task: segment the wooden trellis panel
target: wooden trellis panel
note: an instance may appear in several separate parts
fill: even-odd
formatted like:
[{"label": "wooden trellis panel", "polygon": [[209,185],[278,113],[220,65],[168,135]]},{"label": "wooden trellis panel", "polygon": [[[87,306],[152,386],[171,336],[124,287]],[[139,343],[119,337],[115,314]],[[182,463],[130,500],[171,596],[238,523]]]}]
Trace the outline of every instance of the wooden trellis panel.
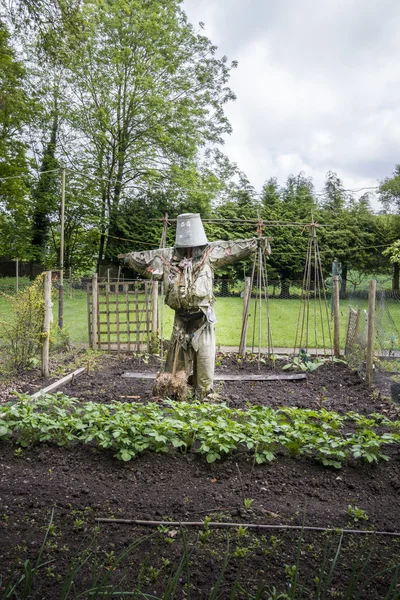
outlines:
[{"label": "wooden trellis panel", "polygon": [[157,332],[157,282],[138,280],[127,282],[109,281],[99,282],[94,277],[92,283],[87,285],[88,323],[89,341],[91,348],[122,351],[150,351],[152,335]]}]

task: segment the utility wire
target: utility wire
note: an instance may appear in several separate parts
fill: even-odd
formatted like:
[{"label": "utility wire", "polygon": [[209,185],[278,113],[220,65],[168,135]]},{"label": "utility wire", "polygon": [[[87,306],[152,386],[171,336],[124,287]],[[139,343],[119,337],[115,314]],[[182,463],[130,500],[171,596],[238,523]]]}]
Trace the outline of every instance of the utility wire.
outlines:
[{"label": "utility wire", "polygon": [[[282,252],[283,251],[275,251],[272,243],[272,250],[271,254],[272,258],[286,256],[303,256],[306,251],[306,247],[304,250]],[[155,247],[155,243],[147,242],[140,240],[135,239],[116,236],[112,235],[108,235],[107,237],[123,241],[127,241],[136,244],[140,244],[150,246],[155,250],[159,249]],[[352,247],[351,252],[362,250],[373,249],[386,248],[392,245],[389,243],[387,244],[376,245]],[[320,251],[320,255],[328,255],[335,252],[335,250],[331,250],[327,249],[329,250]],[[218,241],[230,241],[228,240],[215,240]]]}]

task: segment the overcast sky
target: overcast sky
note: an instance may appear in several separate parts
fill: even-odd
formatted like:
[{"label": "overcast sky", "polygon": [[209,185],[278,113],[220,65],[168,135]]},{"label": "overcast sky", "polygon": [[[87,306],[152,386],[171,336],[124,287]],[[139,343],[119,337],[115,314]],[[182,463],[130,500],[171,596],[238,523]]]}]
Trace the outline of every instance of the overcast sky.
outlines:
[{"label": "overcast sky", "polygon": [[[400,163],[400,0],[247,0],[184,0],[183,7],[192,23],[204,22],[206,35],[219,47],[219,55],[227,55],[230,60],[238,60],[239,66],[232,74],[230,85],[238,99],[225,108],[234,132],[226,138],[225,152],[246,174],[258,192],[267,177],[276,176],[282,185],[289,174],[297,174],[301,171],[312,178],[317,191],[323,187],[326,171],[334,170],[347,188],[354,189],[374,185],[393,172],[396,163]],[[380,206],[373,202],[374,209]]]}]

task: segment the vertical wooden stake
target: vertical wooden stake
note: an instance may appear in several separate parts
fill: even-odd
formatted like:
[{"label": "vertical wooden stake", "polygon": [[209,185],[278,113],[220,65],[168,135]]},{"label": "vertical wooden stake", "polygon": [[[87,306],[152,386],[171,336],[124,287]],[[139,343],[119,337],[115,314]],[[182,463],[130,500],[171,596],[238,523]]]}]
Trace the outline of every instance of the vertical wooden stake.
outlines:
[{"label": "vertical wooden stake", "polygon": [[251,285],[251,277],[246,277],[244,281],[244,287],[243,310],[243,324],[239,350],[239,355],[244,357],[246,350],[246,345],[248,324],[249,310],[250,303]]},{"label": "vertical wooden stake", "polygon": [[50,328],[52,314],[51,291],[52,282],[51,279],[52,271],[46,271],[44,278],[44,312],[43,333],[42,356],[41,371],[43,377],[49,377],[49,350]]},{"label": "vertical wooden stake", "polygon": [[368,386],[372,386],[373,374],[373,362],[374,348],[375,312],[376,290],[376,280],[371,280],[369,284],[368,309],[367,334],[366,365],[366,383]]},{"label": "vertical wooden stake", "polygon": [[98,345],[98,338],[97,340],[98,334],[98,277],[96,272],[92,279],[92,321],[91,334],[92,332],[91,347],[94,349],[96,349]]},{"label": "vertical wooden stake", "polygon": [[339,278],[336,274],[333,278],[333,308],[334,330],[334,355],[336,358],[340,358],[340,312],[339,301]]},{"label": "vertical wooden stake", "polygon": [[59,288],[59,301],[58,322],[59,329],[63,329],[64,309],[64,232],[65,210],[65,167],[62,171],[62,184],[61,207],[60,218],[61,222],[60,245],[60,265]]},{"label": "vertical wooden stake", "polygon": [[151,327],[152,336],[156,337],[158,332],[158,281],[153,280],[152,285],[152,329]]}]

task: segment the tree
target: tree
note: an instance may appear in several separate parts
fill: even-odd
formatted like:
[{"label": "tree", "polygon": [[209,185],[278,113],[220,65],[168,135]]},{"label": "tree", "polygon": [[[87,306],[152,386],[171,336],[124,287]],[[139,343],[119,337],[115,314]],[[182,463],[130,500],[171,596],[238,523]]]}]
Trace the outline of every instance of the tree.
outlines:
[{"label": "tree", "polygon": [[399,255],[398,252],[400,236],[400,215],[379,215],[378,220],[382,232],[382,236],[388,246],[384,251],[380,253],[383,258],[388,261],[392,272],[392,291],[398,294],[400,290],[399,286],[400,282],[400,262],[398,259]]},{"label": "tree", "polygon": [[[398,215],[400,215],[400,163],[395,168],[393,175],[382,182],[379,189],[380,195],[379,199],[383,206],[385,213],[393,212]],[[400,266],[397,260],[392,258],[396,256],[396,247],[394,247],[395,250],[393,254],[390,247],[388,251],[383,253],[390,261],[393,266],[393,281],[392,288],[394,292],[399,292]],[[391,219],[390,224],[387,241],[395,243],[400,236],[400,220],[397,218]]]},{"label": "tree", "polygon": [[27,72],[21,62],[16,59],[15,53],[11,47],[9,34],[5,25],[0,21],[0,254],[15,257],[24,258],[29,250],[29,221],[30,215],[26,200],[30,182],[29,171],[29,161],[27,157],[27,147],[24,137],[24,131],[32,116],[34,103],[29,96],[26,86]]},{"label": "tree", "polygon": [[[176,189],[189,190],[199,183],[199,150],[204,146],[221,143],[223,134],[231,130],[223,111],[224,104],[235,97],[227,86],[230,70],[236,64],[228,65],[226,57],[216,59],[216,48],[205,36],[197,34],[187,20],[178,0],[116,0],[112,2],[89,2],[82,6],[82,14],[86,24],[85,37],[69,63],[71,105],[70,123],[77,133],[70,147],[70,159],[90,176],[97,178],[97,191],[99,202],[99,216],[102,227],[100,238],[99,258],[115,259],[116,247],[112,241],[119,237],[121,218],[132,199],[159,190],[174,195]],[[206,206],[215,193],[215,188],[202,200],[202,206]]]},{"label": "tree", "polygon": [[59,114],[57,104],[57,99],[55,98],[51,127],[49,135],[49,139],[44,151],[38,180],[32,191],[33,210],[32,227],[32,234],[33,258],[41,264],[45,264],[46,258],[46,251],[51,224],[51,219],[59,204],[60,194],[60,167],[59,162],[56,157],[56,152],[59,124]]},{"label": "tree", "polygon": [[347,207],[350,200],[346,195],[342,182],[336,174],[329,170],[326,176],[324,190],[325,194],[320,201],[320,208],[317,214],[317,220],[325,226],[320,229],[320,246],[326,270],[327,275],[330,271],[330,266],[336,258],[342,266],[341,275],[342,280],[341,287],[342,296],[346,294],[347,280],[347,273],[350,268],[356,268],[356,254],[353,250],[359,246],[359,239],[360,231],[356,222]]},{"label": "tree", "polygon": [[394,266],[393,291],[399,293],[399,282],[400,260],[400,240],[397,240],[388,248],[382,253],[387,256],[388,256],[390,261]]},{"label": "tree", "polygon": [[287,299],[290,295],[290,286],[291,282],[302,278],[305,266],[307,241],[304,228],[299,227],[294,223],[311,223],[312,214],[316,205],[313,193],[313,185],[311,179],[301,173],[296,176],[290,174],[284,187],[280,190],[275,179],[269,179],[263,187],[262,205],[263,203],[262,215],[266,222],[271,221],[279,222],[279,224],[272,223],[267,225],[266,234],[272,236],[272,251],[269,261],[270,268],[278,275],[281,286],[280,296]]},{"label": "tree", "polygon": [[391,177],[386,178],[380,185],[379,190],[380,195],[379,200],[382,203],[384,210],[388,212],[392,210],[400,214],[400,163],[395,168],[394,172]]}]

